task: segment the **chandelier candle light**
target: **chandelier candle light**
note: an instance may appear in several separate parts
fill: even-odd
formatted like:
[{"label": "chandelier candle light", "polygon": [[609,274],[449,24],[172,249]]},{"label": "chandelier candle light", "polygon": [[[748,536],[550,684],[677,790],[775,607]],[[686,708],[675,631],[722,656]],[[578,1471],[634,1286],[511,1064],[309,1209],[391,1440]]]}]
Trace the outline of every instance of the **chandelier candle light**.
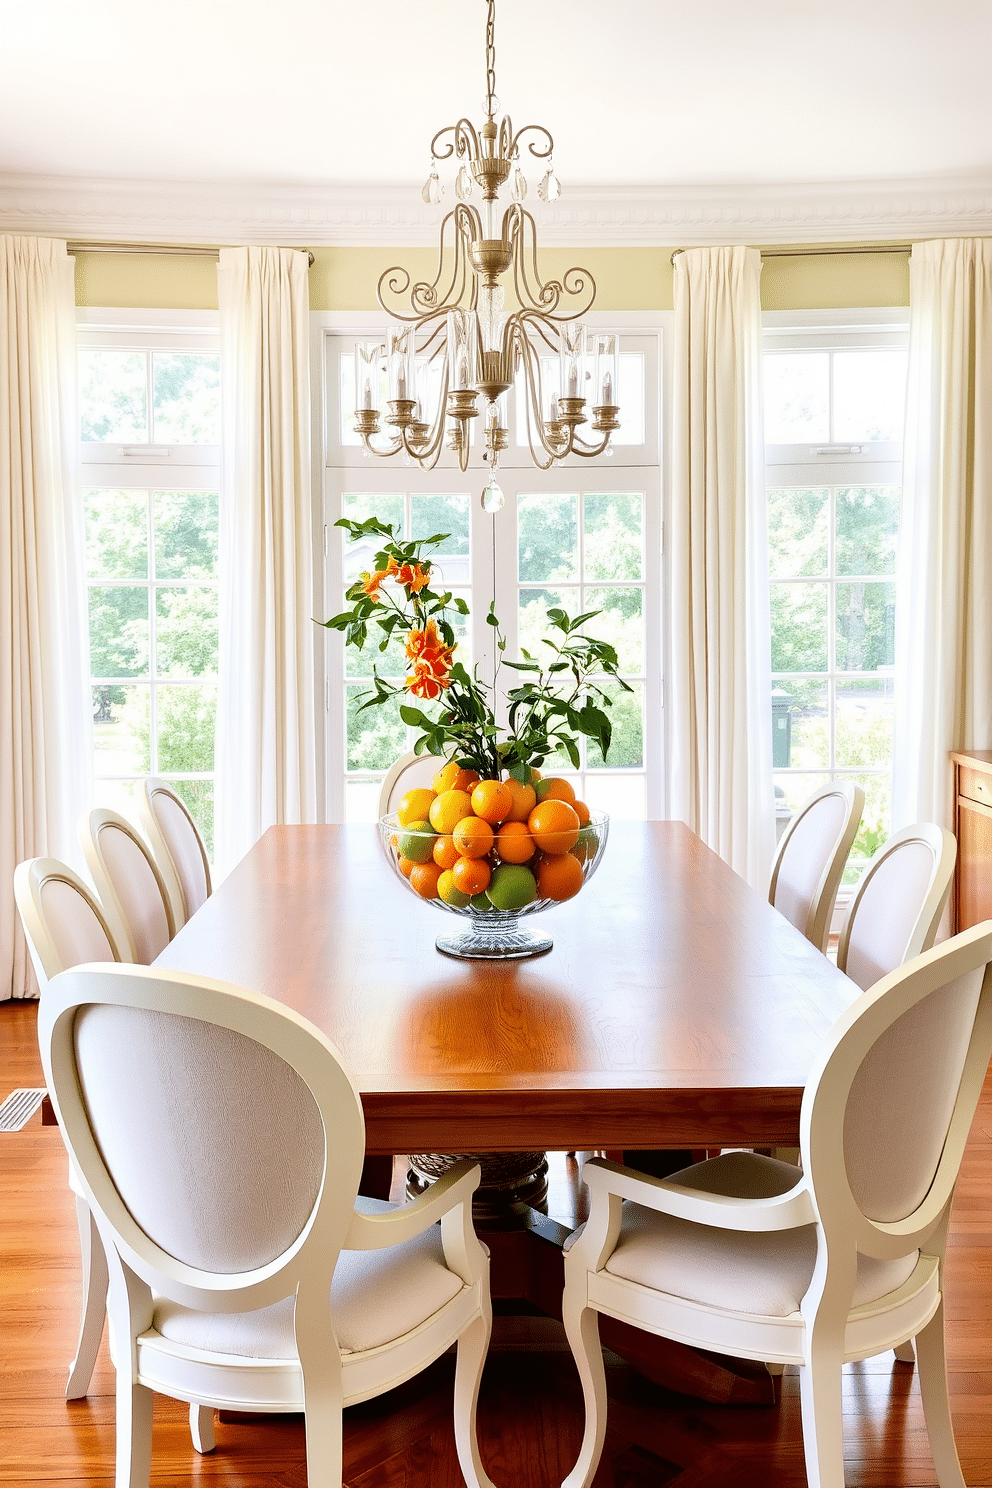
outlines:
[{"label": "chandelier candle light", "polygon": [[[394,319],[383,342],[360,343],[356,349],[355,427],[368,453],[387,458],[401,452],[427,470],[435,468],[446,438],[464,472],[469,462],[471,421],[482,415],[483,458],[491,471],[482,506],[492,512],[504,505],[495,472],[509,441],[504,396],[512,386],[524,401],[528,445],[533,462],[543,470],[570,455],[593,457],[609,452],[611,432],[619,427],[617,335],[589,332],[580,319],[592,307],[596,285],[588,270],[572,267],[559,279],[541,280],[537,265],[537,231],[534,217],[522,206],[529,187],[521,165],[521,147],[548,166],[537,188],[540,199],[553,203],[562,189],[552,164],[553,139],[542,125],[527,125],[515,132],[495,93],[494,0],[487,0],[485,121],[479,130],[466,118],[440,130],[431,142],[431,171],[422,193],[427,204],[439,204],[444,193],[437,169],[438,161],[460,161],[454,184],[457,203],[441,222],[437,272],[433,281],[414,282],[402,265],[385,270],[377,285],[378,302]],[[428,407],[428,369],[436,366],[439,392],[432,412]],[[587,423],[586,381],[592,379],[591,443],[578,433]],[[516,308],[507,312],[504,278],[511,274]],[[501,209],[500,193],[509,182],[509,203]],[[477,187],[481,195],[481,209],[469,202]],[[386,386],[386,412],[382,408],[383,372]],[[558,353],[557,368],[547,353]],[[390,432],[381,440],[383,420]]]}]

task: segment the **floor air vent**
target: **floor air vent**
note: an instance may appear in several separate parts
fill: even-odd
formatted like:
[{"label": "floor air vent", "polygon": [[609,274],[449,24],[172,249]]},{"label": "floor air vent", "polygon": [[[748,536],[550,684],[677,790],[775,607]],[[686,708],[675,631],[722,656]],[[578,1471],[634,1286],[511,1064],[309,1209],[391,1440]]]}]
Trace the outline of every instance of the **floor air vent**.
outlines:
[{"label": "floor air vent", "polygon": [[20,1088],[11,1092],[0,1105],[0,1132],[13,1132],[21,1130],[38,1110],[46,1093],[46,1089]]}]

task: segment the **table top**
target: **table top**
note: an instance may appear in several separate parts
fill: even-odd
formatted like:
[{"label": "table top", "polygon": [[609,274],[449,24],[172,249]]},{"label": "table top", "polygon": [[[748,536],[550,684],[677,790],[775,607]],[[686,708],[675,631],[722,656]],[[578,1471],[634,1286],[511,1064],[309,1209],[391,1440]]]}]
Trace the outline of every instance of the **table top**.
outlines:
[{"label": "table top", "polygon": [[533,927],[554,938],[553,951],[522,962],[455,961],[434,949],[435,935],[452,927],[451,916],[417,899],[391,872],[373,826],[272,827],[158,958],[156,966],[217,977],[271,996],[308,1018],[334,1040],[362,1093],[369,1152],[795,1145],[802,1090],[825,1033],[859,990],[680,822],[613,823],[602,864],[576,898],[543,914]]}]

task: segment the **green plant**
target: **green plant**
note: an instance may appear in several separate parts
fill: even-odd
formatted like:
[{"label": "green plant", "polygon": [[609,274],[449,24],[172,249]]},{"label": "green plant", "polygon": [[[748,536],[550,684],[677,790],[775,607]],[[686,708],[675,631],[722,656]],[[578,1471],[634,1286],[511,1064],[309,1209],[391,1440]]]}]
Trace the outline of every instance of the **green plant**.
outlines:
[{"label": "green plant", "polygon": [[[362,574],[345,595],[350,607],[321,624],[344,633],[346,643],[362,649],[378,630],[378,650],[384,654],[396,634],[405,637],[405,654],[411,671],[400,683],[385,680],[373,669],[373,690],[365,696],[359,711],[403,698],[399,711],[402,722],[419,730],[415,751],[451,758],[487,779],[508,774],[524,781],[551,756],[563,751],[574,767],[579,768],[578,734],[593,740],[605,759],[613,735],[609,710],[615,690],[633,691],[619,675],[616,648],[586,635],[584,627],[599,611],[569,617],[563,608],[551,607],[546,616],[556,636],[540,641],[547,650],[542,660],[523,649],[521,661],[505,660],[506,642],[492,603],[485,619],[495,631],[497,666],[492,688],[454,658],[457,647],[447,611],[468,615],[467,602],[431,588],[432,565],[427,553],[446,541],[447,533],[405,542],[398,539],[392,526],[372,517],[362,522],[340,519],[353,541],[373,536],[386,539],[375,556],[376,570]],[[492,704],[501,664],[520,674],[518,684],[507,691],[507,728],[498,725]],[[410,697],[438,704],[432,715],[410,701]]]}]

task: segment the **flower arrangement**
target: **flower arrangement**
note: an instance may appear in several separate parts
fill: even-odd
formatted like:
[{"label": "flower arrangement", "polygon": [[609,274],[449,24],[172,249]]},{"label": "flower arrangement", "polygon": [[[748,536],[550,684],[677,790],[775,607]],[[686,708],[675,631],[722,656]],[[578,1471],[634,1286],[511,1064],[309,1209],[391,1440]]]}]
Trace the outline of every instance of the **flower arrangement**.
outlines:
[{"label": "flower arrangement", "polygon": [[[323,623],[325,628],[344,632],[346,643],[362,649],[374,637],[383,653],[395,637],[404,637],[408,672],[401,682],[382,679],[373,666],[373,690],[363,698],[360,709],[379,706],[398,696],[405,698],[399,712],[403,722],[420,730],[414,750],[449,759],[487,781],[508,776],[525,783],[550,756],[564,752],[575,768],[580,766],[577,734],[595,740],[605,757],[611,744],[610,694],[604,683],[607,678],[624,690],[632,690],[619,675],[615,647],[586,635],[584,627],[599,611],[590,611],[572,618],[560,607],[547,611],[554,636],[544,639],[541,660],[522,649],[520,661],[508,661],[504,655],[506,644],[492,602],[486,619],[496,632],[497,671],[491,687],[456,658],[457,646],[449,612],[464,616],[470,612],[464,599],[434,588],[434,564],[428,554],[446,540],[447,533],[410,541],[399,540],[392,526],[372,518],[360,523],[343,518],[335,524],[349,532],[352,541],[381,536],[382,547],[375,555],[375,571],[362,573],[346,594],[348,608]],[[493,706],[500,665],[520,673],[518,683],[507,691],[507,727],[498,725]],[[411,699],[439,705],[429,715]]]}]

